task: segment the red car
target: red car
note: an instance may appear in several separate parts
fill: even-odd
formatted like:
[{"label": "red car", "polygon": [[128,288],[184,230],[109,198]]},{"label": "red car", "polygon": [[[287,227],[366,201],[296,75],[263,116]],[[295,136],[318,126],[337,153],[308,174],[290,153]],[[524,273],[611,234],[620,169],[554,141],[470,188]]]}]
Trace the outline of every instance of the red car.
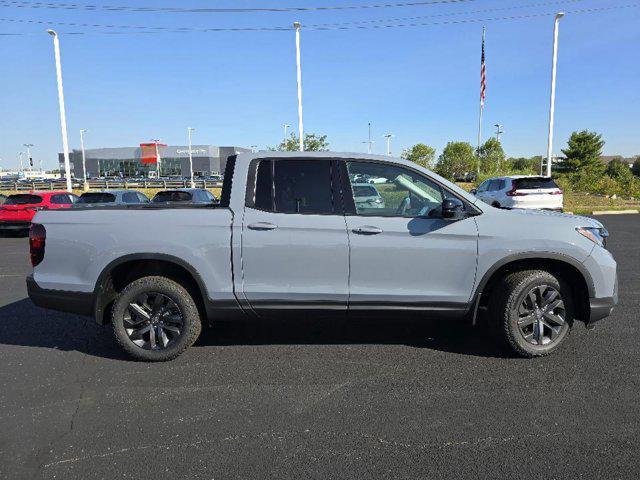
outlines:
[{"label": "red car", "polygon": [[65,192],[55,191],[49,191],[45,192],[33,192],[16,194],[8,196],[5,202],[0,207],[0,232],[7,231],[24,231],[28,230],[36,211],[46,209],[58,209],[69,208],[79,199],[76,195]]}]

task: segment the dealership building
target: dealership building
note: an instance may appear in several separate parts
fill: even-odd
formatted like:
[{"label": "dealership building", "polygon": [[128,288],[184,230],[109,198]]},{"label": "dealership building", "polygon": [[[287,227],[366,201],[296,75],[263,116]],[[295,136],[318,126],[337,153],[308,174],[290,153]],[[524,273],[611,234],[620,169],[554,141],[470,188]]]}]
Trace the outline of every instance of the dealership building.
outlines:
[{"label": "dealership building", "polygon": [[[87,177],[125,177],[190,176],[189,146],[171,146],[151,143],[133,147],[85,149],[85,161]],[[191,150],[194,175],[199,176],[215,175],[223,172],[228,158],[234,154],[252,151],[244,147],[201,145],[192,145]],[[82,151],[74,149],[70,154],[70,165],[72,176],[76,178],[84,178]],[[59,153],[60,172],[65,172],[63,153]]]}]

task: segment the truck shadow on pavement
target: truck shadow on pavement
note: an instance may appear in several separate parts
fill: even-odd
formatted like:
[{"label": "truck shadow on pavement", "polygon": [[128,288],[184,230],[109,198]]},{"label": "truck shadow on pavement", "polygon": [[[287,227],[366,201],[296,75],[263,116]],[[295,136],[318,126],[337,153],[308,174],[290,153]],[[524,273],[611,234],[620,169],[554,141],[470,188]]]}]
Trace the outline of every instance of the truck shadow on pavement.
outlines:
[{"label": "truck shadow on pavement", "polygon": [[[502,352],[494,346],[484,329],[471,327],[465,322],[448,319],[401,318],[392,315],[387,318],[365,319],[352,319],[329,317],[316,319],[290,318],[279,320],[250,320],[235,322],[220,322],[211,327],[205,327],[194,348],[237,345],[403,345],[410,347],[485,357],[503,357]],[[128,356],[120,349],[109,326],[98,326],[92,319],[38,308],[28,299],[23,299],[0,307],[0,344],[55,349],[63,351],[76,351],[99,357],[120,360],[129,360]]]}]

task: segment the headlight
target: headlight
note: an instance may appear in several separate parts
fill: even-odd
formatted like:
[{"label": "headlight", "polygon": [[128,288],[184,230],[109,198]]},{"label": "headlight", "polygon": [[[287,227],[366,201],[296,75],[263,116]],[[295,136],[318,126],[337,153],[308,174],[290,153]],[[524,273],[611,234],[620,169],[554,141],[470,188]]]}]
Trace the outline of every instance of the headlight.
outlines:
[{"label": "headlight", "polygon": [[606,241],[609,236],[608,231],[603,227],[600,228],[596,227],[577,227],[576,231],[585,237],[597,244],[603,247],[606,247]]}]

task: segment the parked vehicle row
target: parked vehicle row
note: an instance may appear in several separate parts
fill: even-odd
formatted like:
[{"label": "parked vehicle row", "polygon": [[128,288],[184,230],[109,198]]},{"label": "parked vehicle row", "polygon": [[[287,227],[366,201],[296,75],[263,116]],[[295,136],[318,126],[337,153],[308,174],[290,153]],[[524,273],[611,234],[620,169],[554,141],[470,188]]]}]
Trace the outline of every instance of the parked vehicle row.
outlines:
[{"label": "parked vehicle row", "polygon": [[53,210],[58,209],[70,208],[79,199],[76,195],[65,192],[43,192],[21,193],[8,196],[0,208],[0,231],[9,231],[24,232],[28,230],[35,214],[38,210],[49,209]]},{"label": "parked vehicle row", "polygon": [[[545,355],[559,348],[576,320],[590,325],[608,316],[617,302],[616,262],[606,248],[607,230],[595,219],[552,212],[494,208],[450,182],[409,161],[387,157],[326,152],[244,153],[229,159],[221,199],[212,209],[196,205],[178,209],[171,200],[155,208],[72,209],[38,211],[30,235],[33,275],[27,279],[29,295],[36,305],[94,317],[99,324],[111,323],[119,344],[134,357],[148,362],[174,359],[195,342],[204,323],[250,317],[293,315],[384,316],[390,318],[410,314],[487,321],[497,341],[515,355],[530,357]],[[361,182],[371,178],[386,179],[377,183]]]},{"label": "parked vehicle row", "polygon": [[0,231],[10,231],[24,233],[28,231],[35,213],[40,210],[73,209],[150,204],[158,205],[179,203],[186,204],[214,204],[218,201],[216,197],[206,189],[192,188],[159,191],[151,200],[141,192],[133,190],[108,190],[85,192],[79,196],[63,191],[45,191],[14,194],[0,199]]}]

